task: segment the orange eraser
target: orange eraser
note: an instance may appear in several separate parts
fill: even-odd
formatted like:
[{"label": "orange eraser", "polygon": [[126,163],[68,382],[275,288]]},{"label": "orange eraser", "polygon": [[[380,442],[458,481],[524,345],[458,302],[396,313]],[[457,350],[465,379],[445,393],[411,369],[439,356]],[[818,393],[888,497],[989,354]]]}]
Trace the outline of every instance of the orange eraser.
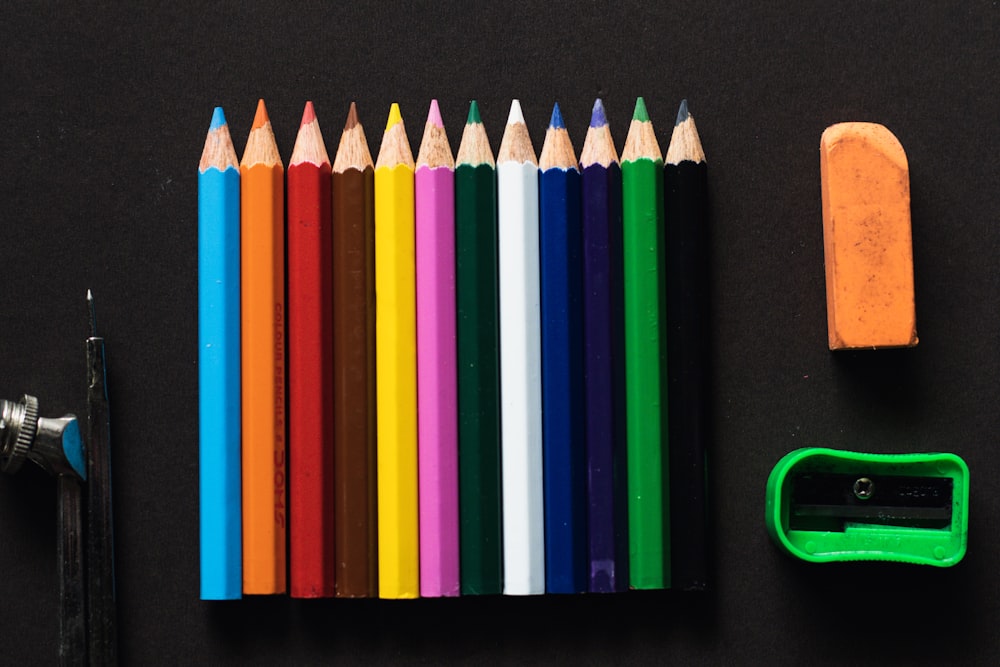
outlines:
[{"label": "orange eraser", "polygon": [[895,136],[883,125],[872,123],[850,122],[833,125],[823,132],[820,147],[829,346],[831,350],[912,347],[918,343],[916,331],[908,164],[904,150]]}]

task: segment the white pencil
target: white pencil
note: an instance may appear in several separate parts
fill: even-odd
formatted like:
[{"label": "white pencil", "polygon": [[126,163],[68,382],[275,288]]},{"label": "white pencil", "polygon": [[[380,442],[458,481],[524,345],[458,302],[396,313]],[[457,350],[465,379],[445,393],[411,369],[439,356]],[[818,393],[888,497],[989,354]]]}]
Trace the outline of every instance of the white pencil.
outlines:
[{"label": "white pencil", "polygon": [[536,158],[518,100],[513,100],[497,160],[498,198],[498,224],[500,368],[502,455],[504,593],[510,595],[544,594],[545,590],[541,370],[539,247],[538,170]]}]

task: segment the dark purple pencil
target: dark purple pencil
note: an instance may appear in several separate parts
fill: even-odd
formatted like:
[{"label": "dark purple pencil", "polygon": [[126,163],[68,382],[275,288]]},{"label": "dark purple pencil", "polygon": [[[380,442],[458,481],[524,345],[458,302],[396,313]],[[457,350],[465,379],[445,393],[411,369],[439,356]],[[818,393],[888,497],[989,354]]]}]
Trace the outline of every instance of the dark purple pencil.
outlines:
[{"label": "dark purple pencil", "polygon": [[622,183],[620,166],[602,103],[599,98],[595,103],[581,158],[582,175],[583,301],[585,399],[588,480],[588,551],[590,592],[613,592],[626,590],[628,585],[628,547],[625,481],[624,361],[622,274]]}]

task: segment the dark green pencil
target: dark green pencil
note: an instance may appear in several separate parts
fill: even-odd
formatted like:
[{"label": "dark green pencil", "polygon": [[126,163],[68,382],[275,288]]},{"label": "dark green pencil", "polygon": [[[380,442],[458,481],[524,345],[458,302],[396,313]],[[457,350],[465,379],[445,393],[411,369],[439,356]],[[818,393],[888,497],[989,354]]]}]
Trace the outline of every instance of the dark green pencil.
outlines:
[{"label": "dark green pencil", "polygon": [[455,174],[455,211],[458,401],[460,549],[461,595],[501,594],[503,584],[498,331],[497,202],[495,161],[477,105],[473,100],[458,152]]}]

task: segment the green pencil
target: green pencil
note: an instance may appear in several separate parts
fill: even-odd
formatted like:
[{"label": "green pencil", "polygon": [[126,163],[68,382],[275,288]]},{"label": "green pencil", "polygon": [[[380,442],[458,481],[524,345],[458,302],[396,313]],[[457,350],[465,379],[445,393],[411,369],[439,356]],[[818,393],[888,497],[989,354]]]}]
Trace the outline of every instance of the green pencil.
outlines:
[{"label": "green pencil", "polygon": [[664,239],[663,160],[644,102],[640,96],[637,103],[622,155],[623,202],[623,248],[625,304],[625,348],[629,554],[630,587],[637,589],[655,589],[669,587],[669,514],[666,510],[663,483],[666,478],[666,415],[664,291]]},{"label": "green pencil", "polygon": [[458,152],[455,179],[456,304],[459,464],[460,568],[461,594],[500,594],[503,589],[502,522],[498,331],[497,201],[495,161],[477,104],[473,100]]}]

